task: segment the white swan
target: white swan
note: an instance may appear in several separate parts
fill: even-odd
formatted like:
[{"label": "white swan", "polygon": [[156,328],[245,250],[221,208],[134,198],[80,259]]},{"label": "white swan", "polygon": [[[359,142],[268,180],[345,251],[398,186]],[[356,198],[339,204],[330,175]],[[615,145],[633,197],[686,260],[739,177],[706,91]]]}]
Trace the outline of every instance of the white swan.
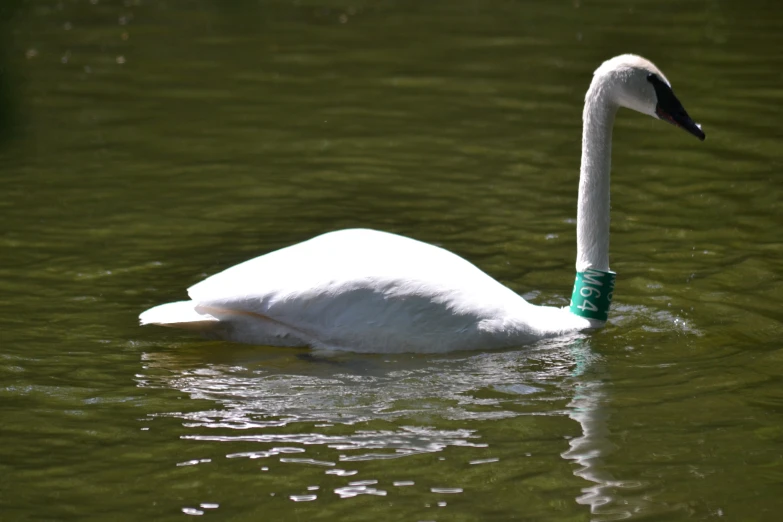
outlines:
[{"label": "white swan", "polygon": [[262,345],[299,346],[367,352],[440,352],[509,346],[604,326],[614,287],[614,274],[609,271],[610,177],[611,136],[616,110],[622,106],[671,122],[703,140],[705,135],[676,99],[666,78],[653,63],[636,55],[622,55],[605,62],[596,70],[585,100],[577,221],[577,277],[570,307],[560,308],[532,305],[461,257],[443,249],[395,234],[361,229],[331,232],[236,265],[189,288],[190,300],[157,306],[140,314],[140,322],[196,330],[216,338]]}]

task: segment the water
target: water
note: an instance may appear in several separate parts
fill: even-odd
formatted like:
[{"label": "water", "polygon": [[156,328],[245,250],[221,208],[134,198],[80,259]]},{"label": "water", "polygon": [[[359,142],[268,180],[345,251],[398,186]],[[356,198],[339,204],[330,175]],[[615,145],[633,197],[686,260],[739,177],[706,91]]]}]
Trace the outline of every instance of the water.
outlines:
[{"label": "water", "polygon": [[[341,2],[122,2],[115,1],[4,2],[2,23],[0,261],[0,517],[4,520],[174,520],[196,515],[225,520],[547,520],[682,519],[777,520],[783,506],[783,350],[780,126],[783,20],[768,2]],[[625,111],[617,120],[613,161],[612,268],[619,273],[611,325],[596,334],[505,351],[438,356],[325,356],[310,352],[206,342],[175,331],[137,327],[137,314],[153,304],[183,298],[186,286],[240,261],[339,227],[366,226],[409,235],[454,250],[537,304],[564,305],[573,279],[574,224],[581,104],[592,71],[603,59],[628,50],[646,55],[662,67],[689,112],[708,132],[704,144],[668,125]]]}]

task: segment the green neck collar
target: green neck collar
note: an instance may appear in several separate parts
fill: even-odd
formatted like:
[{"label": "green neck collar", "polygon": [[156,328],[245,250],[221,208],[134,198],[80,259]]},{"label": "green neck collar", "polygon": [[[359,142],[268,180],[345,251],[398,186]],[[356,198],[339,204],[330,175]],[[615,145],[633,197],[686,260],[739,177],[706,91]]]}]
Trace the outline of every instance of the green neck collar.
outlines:
[{"label": "green neck collar", "polygon": [[613,296],[616,274],[612,272],[599,271],[591,268],[583,272],[577,272],[571,300],[570,312],[582,317],[604,321],[608,320],[608,314]]}]

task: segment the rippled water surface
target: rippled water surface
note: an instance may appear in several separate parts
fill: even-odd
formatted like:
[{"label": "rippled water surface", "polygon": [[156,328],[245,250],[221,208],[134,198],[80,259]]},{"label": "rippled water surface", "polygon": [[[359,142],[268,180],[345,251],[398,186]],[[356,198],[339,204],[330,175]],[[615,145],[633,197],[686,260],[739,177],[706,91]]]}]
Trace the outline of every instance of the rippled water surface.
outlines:
[{"label": "rippled water surface", "polygon": [[[491,1],[223,2],[213,1],[3,0],[0,20],[0,520],[174,520],[197,515],[219,520],[732,520],[778,521],[783,510],[783,265],[782,204],[783,19],[776,3],[760,1]],[[151,305],[185,297],[185,287],[232,264],[329,230],[353,226],[380,228],[435,243],[458,253],[537,304],[565,305],[573,282],[575,206],[583,96],[595,66],[621,52],[643,53],[663,69],[686,107],[708,134],[704,144],[664,123],[624,110],[617,119],[613,160],[612,268],[619,274],[612,319],[602,332],[503,351],[439,355],[356,356],[203,341],[182,332],[136,326],[138,313]]]}]

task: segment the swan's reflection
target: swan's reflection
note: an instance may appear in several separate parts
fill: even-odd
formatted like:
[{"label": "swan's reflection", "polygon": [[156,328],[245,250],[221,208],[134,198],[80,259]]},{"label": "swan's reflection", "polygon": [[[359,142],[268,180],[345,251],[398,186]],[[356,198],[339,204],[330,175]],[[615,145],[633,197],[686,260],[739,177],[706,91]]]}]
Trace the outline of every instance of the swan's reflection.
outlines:
[{"label": "swan's reflection", "polygon": [[[542,344],[538,349],[437,357],[410,355],[380,356],[360,356],[349,354],[311,355],[307,352],[268,351],[266,359],[258,361],[226,362],[184,361],[176,355],[150,352],[143,355],[145,373],[138,376],[139,386],[173,388],[188,394],[191,398],[211,400],[215,408],[192,412],[154,413],[156,417],[173,416],[184,420],[184,425],[194,431],[184,438],[217,441],[252,441],[269,444],[322,444],[342,452],[341,461],[381,459],[442,450],[448,446],[485,446],[475,429],[464,427],[444,429],[435,427],[443,421],[482,421],[515,417],[525,408],[526,397],[551,391],[559,395],[559,382],[571,371],[566,351],[548,350]],[[352,433],[336,426],[361,426]],[[303,429],[278,430],[295,424]]]},{"label": "swan's reflection", "polygon": [[563,415],[563,410],[554,405],[570,399],[566,414],[581,425],[581,436],[569,440],[570,448],[561,456],[578,464],[575,475],[593,484],[582,491],[576,502],[589,505],[594,515],[611,518],[626,517],[632,513],[612,500],[616,488],[628,486],[613,479],[605,469],[602,459],[612,450],[607,423],[606,395],[595,367],[599,367],[585,337],[539,343],[520,350],[440,356],[397,355],[393,356],[322,355],[288,350],[269,350],[258,356],[220,355],[185,358],[174,353],[146,353],[143,357],[145,372],[137,377],[139,386],[173,388],[188,394],[191,398],[210,400],[214,408],[191,412],[158,412],[151,415],[180,418],[188,430],[183,439],[219,442],[247,442],[259,444],[257,450],[227,453],[228,458],[266,458],[277,455],[283,461],[305,462],[293,453],[303,453],[306,446],[321,445],[335,452],[333,460],[320,460],[307,463],[334,469],[343,462],[404,458],[409,455],[438,452],[449,446],[480,448],[486,446],[486,434],[475,423],[526,415]]},{"label": "swan's reflection", "polygon": [[645,512],[646,501],[639,499],[620,498],[617,492],[618,488],[637,488],[642,485],[638,482],[617,480],[607,469],[604,459],[617,449],[610,439],[609,416],[607,405],[609,399],[604,389],[604,380],[608,378],[601,369],[601,364],[585,342],[576,342],[572,347],[575,363],[573,377],[575,382],[573,398],[568,405],[568,416],[580,424],[582,435],[569,440],[569,449],[561,454],[563,458],[575,461],[578,467],[573,474],[593,484],[582,489],[582,494],[576,497],[577,503],[589,506],[592,514],[596,516],[593,520],[615,520],[626,519]]}]

